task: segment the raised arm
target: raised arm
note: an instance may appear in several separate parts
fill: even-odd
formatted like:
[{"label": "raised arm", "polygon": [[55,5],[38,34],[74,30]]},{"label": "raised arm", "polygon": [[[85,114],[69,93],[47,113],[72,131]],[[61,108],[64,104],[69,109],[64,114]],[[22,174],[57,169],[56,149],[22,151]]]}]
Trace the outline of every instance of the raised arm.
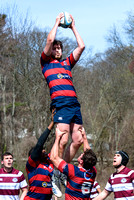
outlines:
[{"label": "raised arm", "polygon": [[100,194],[99,192],[99,195],[92,200],[104,200],[108,195],[109,197],[110,192],[108,192],[108,191],[104,189]]},{"label": "raised arm", "polygon": [[31,155],[32,160],[36,160],[34,161],[38,160],[40,154],[41,154],[43,147],[43,146],[47,139],[49,134],[50,133],[52,128],[53,128],[54,124],[53,118],[54,114],[54,109],[52,112],[52,118],[50,123],[48,127],[42,134],[38,140],[37,143],[32,152]]},{"label": "raised arm", "polygon": [[90,149],[90,148],[87,138],[86,133],[84,127],[81,129],[81,133],[83,138],[83,147],[84,149],[82,150],[86,151],[86,149]]},{"label": "raised arm", "polygon": [[60,23],[61,18],[65,15],[62,13],[60,13],[56,18],[55,24],[54,25],[52,29],[49,33],[47,37],[46,45],[44,49],[44,53],[48,56],[51,54],[52,46],[54,40],[57,32],[58,27]]},{"label": "raised arm", "polygon": [[73,15],[70,15],[72,19],[72,23],[71,23],[70,27],[72,30],[75,36],[77,43],[78,46],[77,47],[73,52],[73,54],[75,61],[78,61],[81,55],[85,48],[85,45],[82,39],[75,26],[75,22],[73,17],[71,16]]},{"label": "raised arm", "polygon": [[56,127],[56,132],[55,130],[56,138],[54,144],[51,150],[50,156],[50,160],[52,161],[56,168],[58,168],[59,165],[63,159],[62,160],[59,156],[59,146],[60,140],[64,133],[65,135],[65,133],[60,131],[58,127]]}]

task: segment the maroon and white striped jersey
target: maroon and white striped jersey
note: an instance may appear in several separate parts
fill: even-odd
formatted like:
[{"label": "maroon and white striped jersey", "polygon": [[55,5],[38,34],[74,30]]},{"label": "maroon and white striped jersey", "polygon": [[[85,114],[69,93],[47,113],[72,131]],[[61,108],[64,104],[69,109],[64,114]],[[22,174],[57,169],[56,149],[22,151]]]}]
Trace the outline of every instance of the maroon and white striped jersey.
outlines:
[{"label": "maroon and white striped jersey", "polygon": [[134,200],[134,170],[129,169],[129,168],[126,167],[124,168],[118,173],[116,172],[111,175],[106,185],[105,189],[110,192],[114,192],[114,196],[115,200]]},{"label": "maroon and white striped jersey", "polygon": [[97,197],[99,193],[98,193],[97,189],[101,187],[100,186],[97,181],[94,181],[94,182],[91,192],[90,198],[92,199],[96,197],[96,195]]},{"label": "maroon and white striped jersey", "polygon": [[19,200],[19,197],[20,189],[25,188],[27,187],[27,183],[24,176],[22,172],[18,170],[13,168],[11,172],[9,173],[5,172],[3,168],[1,168],[0,171],[0,200]]}]

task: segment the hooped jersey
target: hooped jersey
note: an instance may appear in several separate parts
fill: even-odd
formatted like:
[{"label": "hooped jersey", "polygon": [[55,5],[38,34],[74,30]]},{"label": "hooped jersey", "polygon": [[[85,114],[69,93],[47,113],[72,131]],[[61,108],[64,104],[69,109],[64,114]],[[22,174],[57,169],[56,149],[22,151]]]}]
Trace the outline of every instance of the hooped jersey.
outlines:
[{"label": "hooped jersey", "polygon": [[110,192],[114,192],[114,196],[115,200],[134,200],[134,170],[129,169],[129,168],[126,167],[118,173],[116,172],[111,175],[106,185],[105,189]]},{"label": "hooped jersey", "polygon": [[44,200],[50,200],[52,197],[52,188],[51,179],[53,172],[54,167],[51,161],[48,158],[48,163],[42,163],[39,161],[34,161],[29,157],[26,165],[26,169],[28,176],[29,186],[29,190],[26,197],[25,196],[24,200]]},{"label": "hooped jersey", "polygon": [[50,92],[51,100],[61,97],[73,97],[77,98],[76,93],[74,86],[73,86],[71,69],[72,69],[76,62],[73,57],[73,56],[72,52],[71,55],[65,59],[63,60],[57,61],[59,60],[54,59],[50,56],[46,56],[44,52],[42,52],[40,62],[41,62],[42,72],[45,78],[50,89]]},{"label": "hooped jersey", "polygon": [[93,169],[87,170],[83,168],[80,168],[74,165],[66,163],[63,159],[60,164],[58,168],[59,170],[67,176],[67,186],[65,192],[65,199],[68,200],[90,200],[91,189],[92,189],[94,181],[95,181],[96,173],[96,169],[95,167],[91,168]]},{"label": "hooped jersey", "polygon": [[24,176],[22,172],[14,168],[13,168],[11,172],[9,173],[4,170],[4,168],[1,168],[0,171],[0,200],[19,200],[20,189],[27,188],[27,183]]},{"label": "hooped jersey", "polygon": [[92,199],[96,197],[96,195],[97,197],[99,193],[98,193],[97,189],[101,187],[100,186],[97,181],[95,181],[92,188],[91,193],[90,199],[91,198]]}]

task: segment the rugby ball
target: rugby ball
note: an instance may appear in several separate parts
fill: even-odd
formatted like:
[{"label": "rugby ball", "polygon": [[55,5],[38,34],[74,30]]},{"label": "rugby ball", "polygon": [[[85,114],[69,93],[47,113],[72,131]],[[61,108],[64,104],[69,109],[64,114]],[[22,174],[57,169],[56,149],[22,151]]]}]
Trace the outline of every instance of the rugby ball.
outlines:
[{"label": "rugby ball", "polygon": [[64,12],[64,16],[61,18],[60,25],[62,28],[67,28],[71,25],[72,21],[72,20],[69,13],[68,12]]}]

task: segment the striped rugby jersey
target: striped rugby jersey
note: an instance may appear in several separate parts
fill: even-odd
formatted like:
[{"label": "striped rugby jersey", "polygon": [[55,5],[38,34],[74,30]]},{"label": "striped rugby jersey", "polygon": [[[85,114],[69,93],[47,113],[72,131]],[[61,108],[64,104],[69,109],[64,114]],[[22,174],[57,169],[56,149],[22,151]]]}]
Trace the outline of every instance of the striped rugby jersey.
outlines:
[{"label": "striped rugby jersey", "polygon": [[90,200],[90,196],[92,187],[95,180],[96,174],[96,169],[95,167],[91,168],[93,169],[87,170],[83,168],[80,168],[74,165],[66,163],[63,159],[59,165],[58,169],[67,176],[67,186],[65,192],[65,200]]},{"label": "striped rugby jersey", "polygon": [[56,98],[63,97],[76,97],[76,92],[74,86],[73,86],[71,69],[72,69],[76,62],[73,57],[73,56],[72,52],[71,55],[65,59],[63,60],[57,61],[59,60],[54,59],[50,56],[46,56],[42,51],[40,62],[41,62],[42,72],[45,78],[50,89],[50,93],[51,99],[52,100]]},{"label": "striped rugby jersey", "polygon": [[101,187],[100,186],[97,181],[95,181],[92,188],[91,193],[90,199],[91,198],[92,199],[96,197],[96,195],[97,197],[99,193],[98,193],[97,189]]},{"label": "striped rugby jersey", "polygon": [[26,165],[26,169],[28,176],[29,186],[29,190],[24,200],[44,200],[50,200],[52,197],[52,188],[51,179],[53,172],[54,167],[48,156],[48,162],[46,163],[42,163],[39,161],[34,161],[29,157]]},{"label": "striped rugby jersey", "polygon": [[1,168],[0,171],[0,200],[19,200],[20,189],[26,188],[27,187],[27,183],[24,176],[22,172],[18,170],[13,168],[11,172],[9,173],[8,173],[4,171],[4,168]]},{"label": "striped rugby jersey", "polygon": [[114,196],[115,200],[134,200],[134,170],[129,169],[129,168],[126,167],[123,169],[118,173],[116,172],[111,175],[106,185],[105,189],[110,192],[114,192]]}]

